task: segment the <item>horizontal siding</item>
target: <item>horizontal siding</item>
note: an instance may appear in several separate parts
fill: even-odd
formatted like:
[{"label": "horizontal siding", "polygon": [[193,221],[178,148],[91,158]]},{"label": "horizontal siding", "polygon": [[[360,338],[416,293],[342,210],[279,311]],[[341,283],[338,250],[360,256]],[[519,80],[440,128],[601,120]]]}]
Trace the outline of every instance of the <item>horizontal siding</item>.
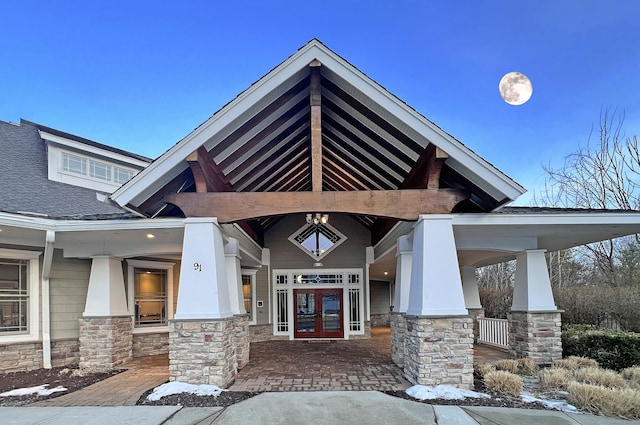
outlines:
[{"label": "horizontal siding", "polygon": [[397,243],[397,239],[401,236],[406,235],[412,233],[415,222],[399,222],[374,248],[374,255],[376,259],[377,259],[386,253],[390,250],[395,249]]},{"label": "horizontal siding", "polygon": [[[271,255],[271,269],[306,269],[313,268],[314,259],[287,239],[306,223],[304,214],[286,216],[265,233],[265,247],[270,249]],[[330,214],[329,223],[346,236],[347,240],[322,259],[323,268],[365,268],[365,248],[370,245],[370,232],[360,224],[346,215],[340,214]]]},{"label": "horizontal siding", "polygon": [[390,313],[390,302],[389,283],[381,281],[370,281],[371,303],[371,314],[375,314]]},{"label": "horizontal siding", "polygon": [[264,266],[258,270],[256,277],[256,301],[263,301],[263,308],[256,308],[256,324],[268,324],[269,322],[270,307],[269,302],[269,287],[268,283],[269,275],[269,267]]},{"label": "horizontal siding", "polygon": [[61,250],[57,249],[54,252],[50,276],[51,339],[79,338],[79,319],[84,311],[88,287],[91,265],[91,260],[85,259],[76,259],[64,258]]}]

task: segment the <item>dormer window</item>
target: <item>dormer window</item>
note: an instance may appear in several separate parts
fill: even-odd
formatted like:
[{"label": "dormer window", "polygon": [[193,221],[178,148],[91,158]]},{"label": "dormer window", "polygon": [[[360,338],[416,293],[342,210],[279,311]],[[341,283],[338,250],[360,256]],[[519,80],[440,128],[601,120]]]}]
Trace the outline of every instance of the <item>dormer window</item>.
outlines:
[{"label": "dormer window", "polygon": [[86,175],[86,159],[73,155],[67,153],[63,153],[63,167],[64,171],[70,172],[83,175]]},{"label": "dormer window", "polygon": [[62,152],[62,170],[65,172],[90,177],[89,178],[111,183],[124,184],[136,174],[133,170],[120,167],[116,165],[73,154],[66,152]]}]

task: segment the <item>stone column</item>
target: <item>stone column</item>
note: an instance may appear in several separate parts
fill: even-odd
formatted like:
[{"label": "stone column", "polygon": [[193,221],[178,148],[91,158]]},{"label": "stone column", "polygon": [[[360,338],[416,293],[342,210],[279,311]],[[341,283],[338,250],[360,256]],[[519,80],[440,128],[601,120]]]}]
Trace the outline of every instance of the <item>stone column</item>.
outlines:
[{"label": "stone column", "polygon": [[477,342],[479,337],[479,327],[478,318],[485,318],[485,311],[481,304],[479,294],[476,275],[474,266],[462,266],[462,283],[465,302],[465,305],[469,313],[473,320],[473,324],[474,342]]},{"label": "stone column", "polygon": [[132,359],[132,317],[128,311],[126,301],[122,263],[121,259],[108,256],[93,256],[86,303],[83,317],[79,319],[80,323],[79,334],[79,367],[84,368],[89,368],[97,370],[108,370],[123,365]]},{"label": "stone column", "polygon": [[554,300],[545,257],[545,250],[528,250],[517,254],[516,273],[514,287],[513,302],[509,320],[509,341],[511,354],[516,357],[529,357],[534,359],[537,363],[542,365],[551,364],[562,357],[561,326],[561,311],[557,309]]},{"label": "stone column", "polygon": [[237,369],[239,370],[249,363],[250,346],[249,327],[249,314],[243,314],[241,315],[235,315],[234,344],[236,355],[236,359]]},{"label": "stone column", "polygon": [[391,312],[390,319],[391,340],[392,360],[398,367],[404,367],[404,361],[406,348],[405,344],[406,332],[406,323],[405,314],[400,312]]},{"label": "stone column", "polygon": [[237,373],[237,362],[235,346],[236,320],[233,315],[229,293],[229,287],[222,231],[215,218],[186,218],[185,226],[177,309],[174,320],[170,321],[169,348],[170,370],[170,380],[198,384],[212,384],[225,388],[233,382]]},{"label": "stone column", "polygon": [[473,383],[473,325],[466,309],[459,268],[451,215],[421,215],[415,227],[412,248],[413,253],[410,286],[410,294],[406,318],[406,354],[404,359],[405,377],[414,384],[434,385],[443,384],[450,385],[469,390]]}]

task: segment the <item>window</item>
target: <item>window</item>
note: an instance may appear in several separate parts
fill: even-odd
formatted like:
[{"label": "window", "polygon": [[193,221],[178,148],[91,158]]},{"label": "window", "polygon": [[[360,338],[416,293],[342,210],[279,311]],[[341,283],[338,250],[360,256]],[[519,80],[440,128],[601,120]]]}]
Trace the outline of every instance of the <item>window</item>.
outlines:
[{"label": "window", "polygon": [[8,259],[0,259],[0,332],[24,332],[28,331],[28,309],[29,303],[28,280],[28,260]]},{"label": "window", "polygon": [[155,332],[160,328],[167,329],[169,319],[173,318],[173,278],[173,263],[166,263],[147,261],[128,260],[128,295],[130,312],[133,316],[134,332]]},{"label": "window", "polygon": [[86,175],[87,172],[86,167],[86,159],[77,156],[64,153],[63,156],[63,167],[64,171],[72,172],[77,174]]},{"label": "window", "polygon": [[251,324],[256,324],[255,297],[256,278],[257,270],[242,270],[242,290],[244,301],[244,307],[246,311],[249,316],[249,320]]},{"label": "window", "polygon": [[40,252],[0,249],[0,342],[12,342],[32,340],[37,339],[39,332],[38,312],[39,298],[39,260]]},{"label": "window", "polygon": [[133,171],[126,169],[114,166],[113,177],[113,181],[120,184],[124,184],[125,183],[132,178],[134,174]]},{"label": "window", "polygon": [[327,223],[322,223],[316,224],[312,223],[306,224],[299,229],[294,234],[289,237],[289,240],[313,258],[319,260],[325,256],[348,238],[332,226]]},{"label": "window", "polygon": [[90,176],[98,179],[107,181],[111,181],[111,166],[107,164],[91,160],[89,161],[90,167]]}]

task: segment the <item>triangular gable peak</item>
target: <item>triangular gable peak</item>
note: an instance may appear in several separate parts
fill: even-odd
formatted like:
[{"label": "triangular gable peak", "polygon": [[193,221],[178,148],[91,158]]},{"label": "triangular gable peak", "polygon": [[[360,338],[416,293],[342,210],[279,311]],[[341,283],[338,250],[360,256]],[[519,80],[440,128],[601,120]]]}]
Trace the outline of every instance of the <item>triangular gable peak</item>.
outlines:
[{"label": "triangular gable peak", "polygon": [[[240,210],[236,194],[243,193],[245,203],[264,207],[225,218],[223,210],[214,212],[223,221],[238,221],[259,218],[262,229],[268,226],[272,216],[301,211],[344,212],[354,214],[367,227],[389,227],[377,218],[416,219],[416,213],[438,213],[455,211],[489,211],[515,198],[524,192],[523,188],[321,43],[314,39],[239,95],[164,154],[131,181],[113,194],[112,200],[151,216],[175,214],[177,204],[187,216],[199,216],[204,209],[211,216],[211,206],[234,204],[236,212]],[[409,205],[405,204],[411,199],[418,200]],[[282,192],[292,192],[284,198]]]}]

